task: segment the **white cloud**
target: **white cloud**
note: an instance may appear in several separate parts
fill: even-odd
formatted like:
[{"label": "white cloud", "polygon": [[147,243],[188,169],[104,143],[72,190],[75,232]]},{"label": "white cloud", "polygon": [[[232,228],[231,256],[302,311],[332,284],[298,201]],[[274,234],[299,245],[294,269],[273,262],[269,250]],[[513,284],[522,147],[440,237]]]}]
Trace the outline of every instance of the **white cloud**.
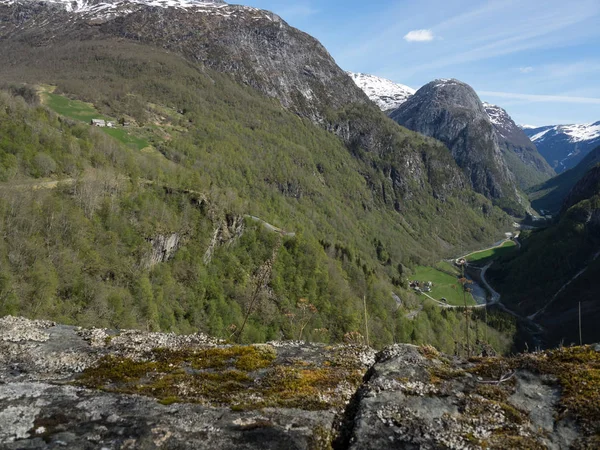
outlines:
[{"label": "white cloud", "polygon": [[427,29],[421,29],[419,30],[415,30],[411,31],[404,36],[404,39],[408,42],[428,42],[434,40],[434,35],[432,31]]},{"label": "white cloud", "polygon": [[588,97],[565,96],[549,95],[527,94],[490,91],[481,91],[477,93],[481,96],[513,99],[524,100],[532,102],[549,102],[566,103],[589,104],[600,104],[600,98]]},{"label": "white cloud", "polygon": [[518,69],[521,73],[526,74],[530,73],[534,71],[534,68],[530,66],[526,67],[522,67]]}]

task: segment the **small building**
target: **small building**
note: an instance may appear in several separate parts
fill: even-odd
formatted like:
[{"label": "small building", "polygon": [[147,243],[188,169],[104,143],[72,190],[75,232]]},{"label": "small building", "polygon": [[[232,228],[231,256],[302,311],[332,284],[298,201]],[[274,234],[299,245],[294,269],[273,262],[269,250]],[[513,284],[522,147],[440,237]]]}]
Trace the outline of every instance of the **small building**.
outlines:
[{"label": "small building", "polygon": [[115,122],[110,121],[106,121],[106,127],[113,128],[115,127]]},{"label": "small building", "polygon": [[105,120],[101,119],[92,119],[90,124],[93,126],[102,127],[106,127],[107,125]]}]

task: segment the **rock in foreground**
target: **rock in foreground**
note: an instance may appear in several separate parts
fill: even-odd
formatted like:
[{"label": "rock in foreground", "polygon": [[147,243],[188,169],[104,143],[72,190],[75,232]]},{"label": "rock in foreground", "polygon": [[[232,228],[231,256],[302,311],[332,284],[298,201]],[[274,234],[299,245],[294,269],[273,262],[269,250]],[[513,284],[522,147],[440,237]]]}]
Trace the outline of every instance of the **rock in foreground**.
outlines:
[{"label": "rock in foreground", "polygon": [[375,355],[374,350],[355,347],[300,343],[275,343],[247,346],[228,345],[200,334],[188,336],[132,331],[89,330],[7,316],[0,320],[0,448],[138,449],[155,448],[199,449],[238,448],[256,449],[485,448],[592,448],[600,442],[600,354],[597,347],[579,347],[510,358],[472,358],[467,361],[447,357],[430,348],[398,344]]}]

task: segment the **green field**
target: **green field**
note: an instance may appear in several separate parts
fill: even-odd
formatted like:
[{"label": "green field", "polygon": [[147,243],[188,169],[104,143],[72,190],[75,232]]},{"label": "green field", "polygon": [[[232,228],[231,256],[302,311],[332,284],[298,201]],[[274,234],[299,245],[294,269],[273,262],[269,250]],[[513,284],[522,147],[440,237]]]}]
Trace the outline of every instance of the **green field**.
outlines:
[{"label": "green field", "polygon": [[[448,263],[442,262],[437,266],[445,271],[442,271],[432,267],[428,267],[420,266],[416,267],[411,280],[424,281],[431,281],[433,284],[432,291],[427,294],[440,301],[443,297],[447,299],[449,305],[464,305],[464,301],[462,289],[458,281],[458,270]],[[473,305],[476,303],[471,295],[467,293],[467,305]],[[455,275],[451,275],[445,272],[455,273]]]},{"label": "green field", "polygon": [[137,137],[130,134],[122,128],[102,128],[102,130],[111,136],[118,140],[124,144],[139,150],[149,146],[148,142],[145,140]]},{"label": "green field", "polygon": [[491,260],[512,252],[516,249],[516,242],[510,240],[505,242],[505,243],[498,247],[474,253],[470,255],[466,258],[468,262],[482,264],[489,262]]},{"label": "green field", "polygon": [[46,99],[45,104],[54,111],[59,114],[73,119],[88,122],[92,119],[108,119],[107,117],[102,115],[90,104],[75,100],[72,100],[63,96],[51,93],[45,93]]},{"label": "green field", "polygon": [[[88,123],[93,119],[115,120],[103,115],[102,115],[90,104],[48,92],[45,92],[45,104],[56,113],[75,120],[83,121]],[[139,150],[149,146],[148,142],[141,138],[132,135],[122,128],[101,128],[104,132],[118,140],[124,144]]]}]

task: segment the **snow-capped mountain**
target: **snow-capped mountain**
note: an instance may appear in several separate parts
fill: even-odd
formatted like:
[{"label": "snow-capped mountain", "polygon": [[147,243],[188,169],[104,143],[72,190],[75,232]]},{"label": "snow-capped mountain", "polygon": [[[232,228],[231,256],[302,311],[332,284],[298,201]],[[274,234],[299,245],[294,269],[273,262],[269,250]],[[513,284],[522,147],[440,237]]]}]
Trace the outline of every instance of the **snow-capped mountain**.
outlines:
[{"label": "snow-capped mountain", "polygon": [[104,21],[113,18],[127,15],[146,7],[164,8],[202,12],[220,15],[227,17],[242,9],[259,11],[258,9],[249,7],[234,7],[221,0],[43,0],[39,2],[35,0],[0,0],[0,5],[8,6],[41,3],[51,5],[90,21]]},{"label": "snow-capped mountain", "polygon": [[356,73],[348,72],[348,74],[357,85],[366,93],[368,97],[378,105],[381,110],[386,111],[395,109],[403,103],[414,94],[416,90],[404,85],[396,83],[390,80],[372,75],[360,73]]},{"label": "snow-capped mountain", "polygon": [[[86,12],[94,10],[112,8],[128,4],[137,4],[141,5],[166,8],[171,7],[182,8],[202,6],[202,7],[211,6],[222,6],[227,4],[221,0],[125,0],[44,0],[45,3],[54,4],[62,6],[69,12]],[[30,0],[0,0],[0,3],[9,5],[23,3]]]},{"label": "snow-capped mountain", "polygon": [[600,121],[589,124],[561,125],[548,126],[533,128],[524,128],[524,131],[535,144],[542,155],[555,170],[558,173],[562,172],[575,166],[592,150],[600,145]]}]

